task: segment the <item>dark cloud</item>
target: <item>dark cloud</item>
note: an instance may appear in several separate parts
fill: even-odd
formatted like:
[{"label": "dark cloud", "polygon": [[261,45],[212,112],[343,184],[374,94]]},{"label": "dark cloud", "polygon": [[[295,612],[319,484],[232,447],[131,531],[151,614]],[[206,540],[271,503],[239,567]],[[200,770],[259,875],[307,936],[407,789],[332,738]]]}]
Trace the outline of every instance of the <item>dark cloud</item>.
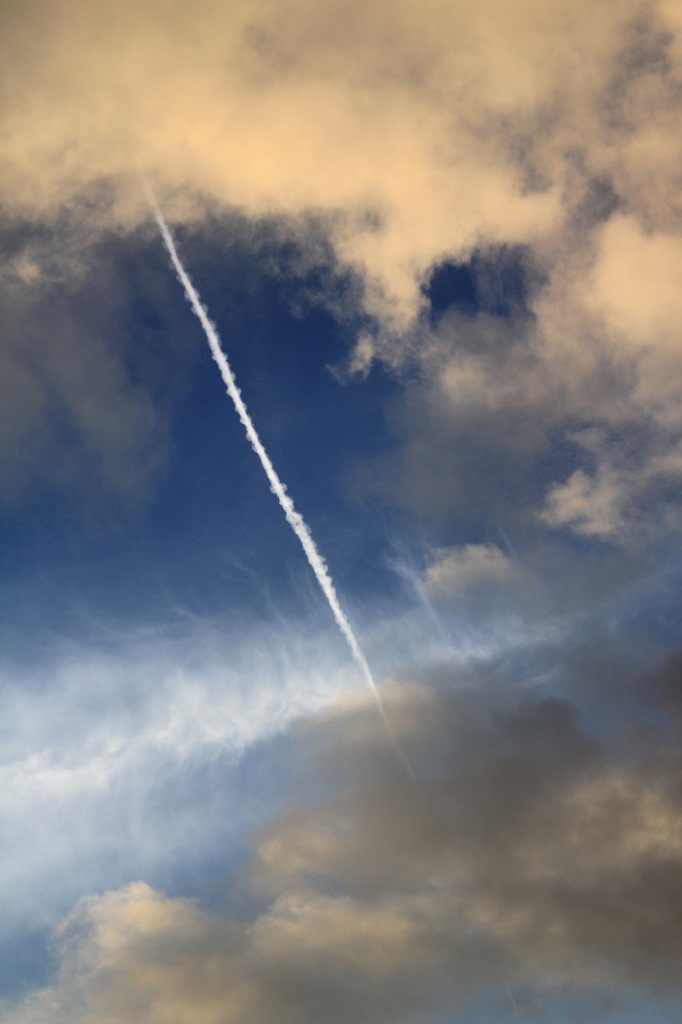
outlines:
[{"label": "dark cloud", "polygon": [[[627,1011],[629,990],[678,996],[682,932],[678,910],[682,892],[682,845],[679,735],[632,719],[624,736],[622,719],[608,715],[609,695],[598,723],[571,701],[534,691],[511,680],[469,674],[465,689],[455,673],[448,688],[429,691],[404,684],[389,693],[388,712],[419,775],[422,800],[401,771],[370,699],[348,696],[297,729],[299,754],[315,768],[300,777],[319,780],[285,815],[262,827],[240,881],[262,909],[233,918],[226,908],[209,911],[190,901],[165,897],[142,883],[84,901],[59,931],[60,973],[48,988],[34,993],[8,1013],[12,1024],[33,1022],[50,1007],[51,1021],[82,1022],[96,1017],[118,1022],[203,1019],[240,1024],[263,1018],[284,1024],[325,1019],[340,1024],[425,1020],[465,1020],[467,1000],[480,991],[516,992],[529,1019],[541,1020],[559,995],[586,1007],[582,1020],[611,1015],[602,993],[617,990]],[[668,680],[673,660],[659,670],[659,679]],[[332,792],[320,797],[321,779]]]},{"label": "dark cloud", "polygon": [[656,674],[654,680],[655,685],[658,690],[665,705],[676,715],[682,714],[682,650],[675,652],[669,656]]},{"label": "dark cloud", "polygon": [[[53,235],[25,229],[9,242],[10,257],[2,281],[4,320],[2,390],[2,444],[0,462],[4,500],[17,505],[30,489],[38,493],[41,487],[77,495],[83,518],[102,516],[108,504],[127,506],[141,500],[167,461],[169,441],[169,399],[179,383],[163,367],[179,359],[177,337],[170,337],[163,354],[157,341],[168,325],[141,315],[133,329],[130,320],[134,287],[140,285],[139,276],[125,261],[134,251],[140,260],[139,248],[119,245],[114,237],[96,246],[75,234],[65,226],[59,248]],[[164,288],[151,270],[145,282],[149,290]],[[138,358],[138,345],[146,351],[143,359]],[[150,363],[157,372],[149,374]]]},{"label": "dark cloud", "polygon": [[[174,442],[173,421],[186,394],[196,386],[196,365],[206,361],[205,343],[168,268],[162,244],[150,226],[131,234],[94,230],[83,223],[84,199],[55,225],[41,227],[19,220],[6,222],[0,240],[7,259],[0,280],[1,301],[4,310],[0,407],[0,481],[3,502],[13,508],[46,490],[56,503],[64,499],[82,520],[98,521],[151,497],[166,469]],[[218,295],[223,328],[229,335],[248,336],[256,354],[285,315],[298,325],[314,307],[327,306],[341,321],[354,307],[352,278],[338,274],[321,226],[312,220],[295,223],[273,218],[251,223],[234,214],[215,218],[198,233],[189,231],[182,238],[190,266],[196,267],[209,298]],[[250,382],[252,394],[272,383],[259,366]]]}]

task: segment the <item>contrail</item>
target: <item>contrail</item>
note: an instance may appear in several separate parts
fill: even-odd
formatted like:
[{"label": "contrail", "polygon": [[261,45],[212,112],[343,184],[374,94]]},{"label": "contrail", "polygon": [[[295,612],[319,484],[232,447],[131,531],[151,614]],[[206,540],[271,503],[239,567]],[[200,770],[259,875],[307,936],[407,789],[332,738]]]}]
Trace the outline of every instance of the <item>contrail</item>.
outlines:
[{"label": "contrail", "polygon": [[287,493],[285,486],[277,474],[262,444],[243,400],[227,358],[221,347],[219,335],[179,257],[172,234],[164,218],[151,187],[145,182],[145,188],[171,262],[192,309],[201,324],[229,395],[246,432],[249,441],[260,461],[270,484],[270,488],[279,501],[287,521],[298,538],[341,632],[345,638],[365,681],[373,696],[387,733],[411,780],[417,786],[416,777],[407,756],[402,749],[388,718],[379,692],[368,664],[339,601],[325,561],[318,551],[308,527]]},{"label": "contrail", "polygon": [[513,1009],[515,1018],[519,1013],[518,1006],[508,983],[505,981],[505,988],[509,996]]}]

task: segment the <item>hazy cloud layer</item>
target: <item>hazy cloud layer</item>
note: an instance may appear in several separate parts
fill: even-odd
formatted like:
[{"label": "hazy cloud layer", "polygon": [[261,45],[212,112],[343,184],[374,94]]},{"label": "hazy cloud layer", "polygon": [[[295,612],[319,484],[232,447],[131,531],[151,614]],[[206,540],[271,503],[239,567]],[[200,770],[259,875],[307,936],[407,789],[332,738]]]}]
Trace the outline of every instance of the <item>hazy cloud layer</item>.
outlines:
[{"label": "hazy cloud layer", "polygon": [[241,800],[238,764],[267,740],[284,734],[293,721],[328,702],[332,695],[363,686],[335,633],[313,630],[313,622],[258,625],[244,621],[237,626],[235,613],[230,621],[179,623],[156,629],[131,629],[117,636],[109,625],[106,639],[94,640],[99,624],[91,619],[86,638],[77,643],[44,643],[44,652],[34,663],[8,662],[0,673],[3,707],[0,810],[9,842],[3,850],[2,883],[6,935],[10,936],[60,915],[82,893],[108,885],[111,874],[128,879],[131,868],[149,878],[185,869],[191,874],[198,864],[220,858],[254,813],[259,817],[258,802]]},{"label": "hazy cloud layer", "polygon": [[[99,488],[110,501],[134,502],[146,493],[167,456],[166,403],[157,401],[149,388],[133,380],[127,363],[130,349],[123,325],[126,303],[115,269],[107,261],[90,254],[90,265],[86,271],[81,252],[63,254],[61,259],[49,254],[47,265],[36,252],[38,245],[26,247],[15,256],[0,287],[3,310],[2,379],[2,411],[0,415],[0,480],[4,501],[14,503],[36,479],[62,489],[73,488],[81,495],[90,487],[90,500],[97,502]],[[88,300],[83,300],[83,278],[88,277]]]}]

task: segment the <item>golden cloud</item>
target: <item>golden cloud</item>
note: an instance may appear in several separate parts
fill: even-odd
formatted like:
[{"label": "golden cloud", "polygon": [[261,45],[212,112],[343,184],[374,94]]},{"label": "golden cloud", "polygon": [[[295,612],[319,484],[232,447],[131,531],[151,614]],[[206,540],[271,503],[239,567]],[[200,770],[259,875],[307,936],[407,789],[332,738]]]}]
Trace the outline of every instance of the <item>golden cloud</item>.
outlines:
[{"label": "golden cloud", "polygon": [[[619,424],[651,417],[664,430],[678,430],[682,307],[680,281],[682,213],[682,29],[675,3],[622,0],[499,3],[456,0],[326,0],[217,2],[40,0],[4,5],[5,128],[0,188],[6,210],[16,217],[53,224],[67,210],[84,232],[133,229],[149,218],[139,174],[148,174],[171,221],[195,220],[214,210],[238,209],[249,218],[281,217],[292,227],[312,213],[324,223],[338,259],[361,275],[364,308],[378,320],[377,332],[361,334],[351,366],[362,371],[378,356],[394,364],[415,354],[451,406],[495,407],[525,404],[545,421],[603,418]],[[445,259],[462,261],[500,246],[526,246],[543,282],[527,299],[529,320],[514,330],[526,340],[499,365],[472,349],[434,365],[426,330],[415,328],[424,300],[421,289],[433,265]],[[25,251],[15,257],[14,274],[28,290],[40,275],[40,261]],[[477,338],[494,329],[490,323],[470,327]]]}]

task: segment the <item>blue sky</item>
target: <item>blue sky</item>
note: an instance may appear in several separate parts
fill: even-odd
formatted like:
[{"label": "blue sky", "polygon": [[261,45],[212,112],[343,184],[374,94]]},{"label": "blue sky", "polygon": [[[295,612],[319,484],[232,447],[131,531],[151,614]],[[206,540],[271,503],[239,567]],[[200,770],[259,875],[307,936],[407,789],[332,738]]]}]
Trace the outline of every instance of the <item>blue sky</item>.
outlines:
[{"label": "blue sky", "polygon": [[[2,170],[3,307],[2,488],[3,891],[2,1016],[13,1024],[329,1022],[471,1024],[482,1020],[672,1024],[680,1015],[682,844],[679,783],[682,578],[680,499],[682,466],[679,158],[682,26],[674,3],[497,4],[273,3],[59,4],[49,1],[6,8],[7,158]],[[186,268],[209,311],[264,446],[317,543],[382,697],[387,727],[238,420],[200,326],[175,276],[144,193],[141,168],[153,186]]]}]

